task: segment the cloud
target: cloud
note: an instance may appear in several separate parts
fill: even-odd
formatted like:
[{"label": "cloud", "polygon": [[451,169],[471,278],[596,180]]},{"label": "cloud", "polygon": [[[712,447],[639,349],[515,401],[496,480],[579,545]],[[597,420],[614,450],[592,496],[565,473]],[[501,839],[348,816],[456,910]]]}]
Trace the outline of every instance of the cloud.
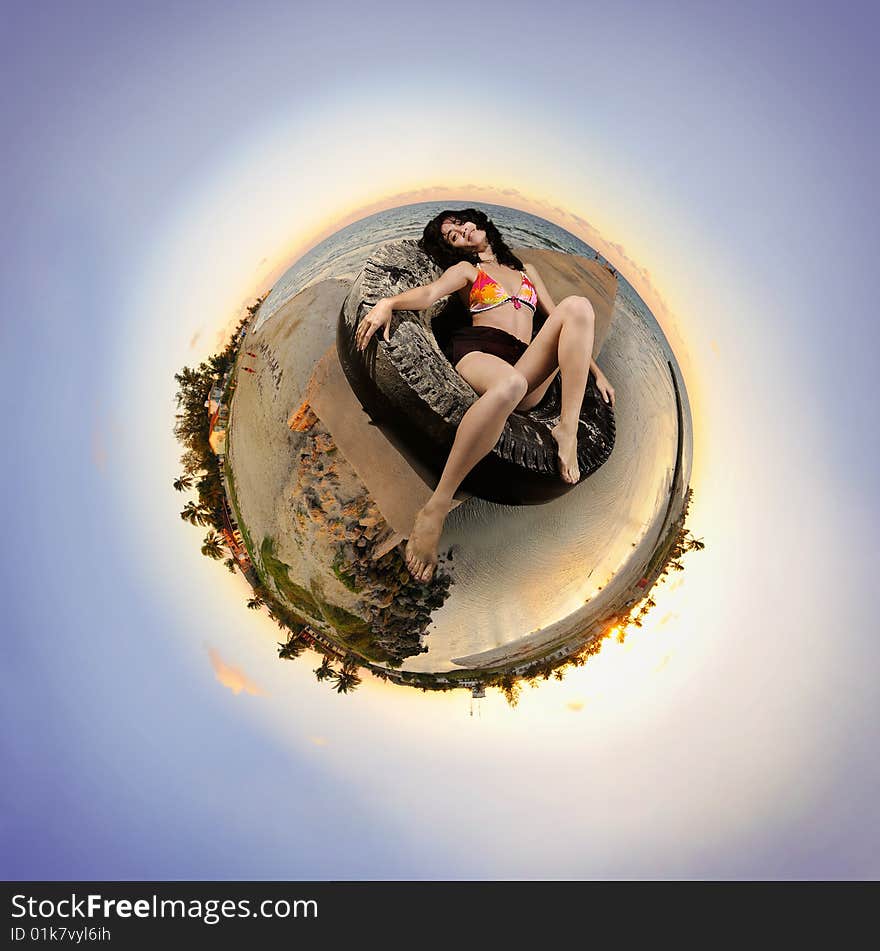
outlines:
[{"label": "cloud", "polygon": [[209,655],[217,681],[232,691],[236,695],[243,692],[256,696],[264,696],[265,692],[252,681],[238,668],[227,664],[220,656],[218,650],[209,647]]},{"label": "cloud", "polygon": [[189,343],[189,349],[195,349],[196,344],[201,336],[202,332],[200,327],[193,335]]},{"label": "cloud", "polygon": [[583,217],[567,211],[559,205],[552,205],[540,199],[534,199],[513,190],[507,190],[498,193],[504,195],[508,194],[520,199],[526,206],[525,210],[551,219],[564,220],[566,226],[590,245],[595,248],[619,270],[632,284],[661,324],[672,328],[676,326],[674,317],[663,296],[654,283],[650,271],[633,260],[621,243],[607,239]]}]

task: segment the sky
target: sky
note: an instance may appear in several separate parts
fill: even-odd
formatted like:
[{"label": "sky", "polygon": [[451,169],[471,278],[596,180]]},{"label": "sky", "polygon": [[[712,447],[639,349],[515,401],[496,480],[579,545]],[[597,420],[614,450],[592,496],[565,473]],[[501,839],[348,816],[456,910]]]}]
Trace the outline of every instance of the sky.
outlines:
[{"label": "sky", "polygon": [[[7,403],[4,688],[2,692],[2,874],[9,879],[877,878],[878,870],[878,644],[871,600],[875,589],[878,447],[873,380],[877,231],[876,8],[867,3],[517,3],[216,3],[33,3],[8,10],[0,42],[0,107],[8,144],[2,159],[3,380]],[[172,373],[209,355],[245,306],[303,251],[343,224],[384,207],[441,196],[520,207],[593,238],[650,303],[681,364],[695,421],[690,528],[707,543],[662,590],[645,625],[563,680],[525,691],[513,710],[496,693],[472,708],[466,693],[428,695],[368,680],[349,697],[316,682],[309,663],[277,661],[275,627],[245,608],[245,584],[199,554],[199,533],[179,519]]]}]

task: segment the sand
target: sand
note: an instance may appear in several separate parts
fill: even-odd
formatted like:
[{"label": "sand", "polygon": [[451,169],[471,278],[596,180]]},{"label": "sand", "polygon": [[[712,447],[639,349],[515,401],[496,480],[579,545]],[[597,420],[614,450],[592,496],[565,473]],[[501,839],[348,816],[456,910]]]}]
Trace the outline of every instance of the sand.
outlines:
[{"label": "sand", "polygon": [[[597,313],[595,353],[618,393],[618,444],[609,462],[574,492],[545,506],[497,507],[473,498],[449,515],[440,550],[455,545],[454,583],[448,601],[436,611],[426,643],[431,650],[406,661],[405,670],[441,671],[517,660],[570,630],[584,630],[634,583],[656,542],[669,497],[675,453],[673,391],[661,352],[646,328],[621,311],[612,298],[617,280],[594,262],[545,251],[523,251],[520,256],[537,264],[556,302],[571,293],[588,294]],[[430,494],[430,488],[363,412],[347,384],[335,355],[336,320],[350,283],[328,279],[302,291],[242,342],[242,362],[257,372],[237,374],[238,388],[232,405],[229,450],[242,518],[257,549],[265,537],[274,539],[276,557],[290,567],[290,577],[305,588],[319,584],[327,601],[364,617],[363,600],[339,582],[330,569],[335,547],[322,506],[332,511],[367,495],[387,522],[386,548],[409,533],[414,515]],[[336,446],[331,483],[300,453],[314,441],[314,431],[292,432],[286,422],[306,398],[319,417],[318,426]],[[303,507],[303,493],[312,499]]]}]

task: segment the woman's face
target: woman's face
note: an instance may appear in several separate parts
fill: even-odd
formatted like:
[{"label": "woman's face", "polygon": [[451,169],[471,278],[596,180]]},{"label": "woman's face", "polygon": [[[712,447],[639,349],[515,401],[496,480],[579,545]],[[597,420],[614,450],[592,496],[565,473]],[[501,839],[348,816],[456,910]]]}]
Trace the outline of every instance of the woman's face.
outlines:
[{"label": "woman's face", "polygon": [[462,221],[448,217],[441,224],[441,235],[446,243],[457,249],[467,249],[477,251],[485,250],[487,243],[485,231],[481,230],[473,221]]}]

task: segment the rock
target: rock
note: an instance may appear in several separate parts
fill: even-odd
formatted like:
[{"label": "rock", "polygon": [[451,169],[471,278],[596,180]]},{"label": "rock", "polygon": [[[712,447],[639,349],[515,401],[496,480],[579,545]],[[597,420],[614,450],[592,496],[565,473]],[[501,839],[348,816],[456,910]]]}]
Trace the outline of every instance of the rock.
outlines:
[{"label": "rock", "polygon": [[291,415],[288,421],[288,425],[291,430],[299,432],[304,432],[309,430],[317,423],[318,419],[311,409],[308,401],[304,401]]},{"label": "rock", "polygon": [[330,435],[326,433],[318,433],[315,437],[315,448],[320,452],[329,452],[336,449],[336,447]]}]

